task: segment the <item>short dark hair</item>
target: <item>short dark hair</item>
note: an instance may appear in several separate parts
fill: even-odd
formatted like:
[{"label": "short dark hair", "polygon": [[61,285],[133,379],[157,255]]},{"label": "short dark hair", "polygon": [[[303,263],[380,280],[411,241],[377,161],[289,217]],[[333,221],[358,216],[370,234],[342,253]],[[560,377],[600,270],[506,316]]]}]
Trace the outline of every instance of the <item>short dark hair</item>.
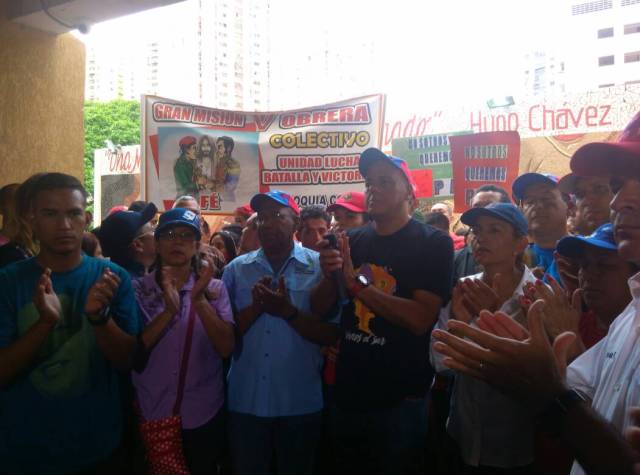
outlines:
[{"label": "short dark hair", "polygon": [[499,202],[506,203],[513,203],[509,195],[505,189],[496,185],[490,184],[485,184],[476,189],[474,194],[482,192],[494,192],[499,194],[500,198]]},{"label": "short dark hair", "polygon": [[31,205],[40,192],[58,189],[70,189],[79,191],[82,195],[83,199],[83,204],[86,205],[86,202],[89,195],[80,181],[76,178],[67,174],[55,172],[41,174],[35,179],[30,189],[30,196],[28,196],[28,201]]},{"label": "short dark hair", "polygon": [[323,219],[327,224],[328,227],[331,222],[331,216],[327,211],[325,206],[321,205],[310,205],[302,209],[300,215],[300,227],[302,227],[305,221],[309,219]]},{"label": "short dark hair", "polygon": [[242,226],[234,224],[230,224],[222,227],[221,230],[224,231],[228,232],[232,235],[237,246],[243,229]]},{"label": "short dark hair", "polygon": [[221,141],[224,143],[225,149],[229,151],[230,154],[233,151],[234,147],[234,141],[231,137],[225,136],[220,136],[216,141],[216,142]]},{"label": "short dark hair", "polygon": [[441,229],[449,229],[450,223],[448,218],[445,214],[437,212],[430,212],[424,215],[424,223],[435,227]]},{"label": "short dark hair", "polygon": [[143,200],[139,200],[132,202],[128,208],[128,211],[134,211],[139,212],[141,211],[147,206],[148,202]]}]

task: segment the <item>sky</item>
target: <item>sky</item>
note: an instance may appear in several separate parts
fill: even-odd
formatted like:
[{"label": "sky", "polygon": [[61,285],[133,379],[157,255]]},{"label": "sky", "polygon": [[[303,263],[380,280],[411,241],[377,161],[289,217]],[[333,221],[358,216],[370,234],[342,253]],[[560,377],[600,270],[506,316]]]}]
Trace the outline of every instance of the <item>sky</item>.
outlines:
[{"label": "sky", "polygon": [[[410,107],[442,107],[485,103],[490,98],[516,94],[522,83],[522,59],[525,52],[549,47],[561,43],[562,19],[568,7],[566,0],[396,0],[390,1],[368,0],[330,0],[303,2],[299,0],[271,0],[272,17],[271,62],[285,67],[295,61],[321,61],[316,48],[312,47],[314,37],[326,31],[330,40],[329,48],[337,48],[345,54],[357,56],[362,49],[373,50],[373,56],[353,71],[355,80],[343,85],[335,84],[328,88],[310,81],[306,90],[314,103],[334,101],[345,97],[381,92],[393,97],[395,102]],[[107,46],[111,54],[116,55],[124,49],[143,47],[146,38],[159,32],[167,36],[182,25],[175,20],[188,8],[183,2],[94,25],[87,36],[79,35],[83,41]],[[302,99],[289,97],[285,93],[271,100],[272,110],[309,105],[296,103]]]}]

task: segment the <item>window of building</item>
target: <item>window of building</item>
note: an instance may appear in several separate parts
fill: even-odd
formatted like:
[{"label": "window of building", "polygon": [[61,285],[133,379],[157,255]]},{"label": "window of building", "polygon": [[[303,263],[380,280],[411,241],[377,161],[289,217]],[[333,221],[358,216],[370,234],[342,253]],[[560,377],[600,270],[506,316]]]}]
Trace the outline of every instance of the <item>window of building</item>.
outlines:
[{"label": "window of building", "polygon": [[640,51],[634,51],[636,52],[625,53],[624,60],[625,64],[626,63],[640,62]]},{"label": "window of building", "polygon": [[640,84],[640,79],[637,80],[627,81],[626,80],[625,85],[637,84]]},{"label": "window of building", "polygon": [[579,4],[572,5],[571,12],[573,16],[577,15],[586,14],[594,12],[613,8],[613,0],[597,0],[595,1],[587,2]]},{"label": "window of building", "polygon": [[613,65],[614,63],[614,55],[610,55],[608,56],[599,57],[598,59],[598,63],[600,67],[604,66]]},{"label": "window of building", "polygon": [[614,33],[614,27],[610,27],[608,28],[599,29],[597,33],[598,39],[613,37]]},{"label": "window of building", "polygon": [[608,83],[606,84],[602,84],[597,87],[601,88],[606,88],[614,86],[614,83]]},{"label": "window of building", "polygon": [[632,23],[634,24],[629,24],[624,26],[624,33],[625,35],[630,34],[640,33],[640,23]]},{"label": "window of building", "polygon": [[640,0],[622,0],[621,2],[621,6],[629,6],[635,4],[640,3]]}]

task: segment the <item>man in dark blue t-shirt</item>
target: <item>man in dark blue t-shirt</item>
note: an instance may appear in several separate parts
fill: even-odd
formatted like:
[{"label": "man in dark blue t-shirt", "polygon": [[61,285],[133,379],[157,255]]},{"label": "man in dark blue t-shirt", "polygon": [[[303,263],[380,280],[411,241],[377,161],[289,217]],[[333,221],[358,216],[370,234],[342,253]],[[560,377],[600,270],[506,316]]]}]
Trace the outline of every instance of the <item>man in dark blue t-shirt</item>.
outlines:
[{"label": "man in dark blue t-shirt", "polygon": [[446,233],[410,218],[411,204],[414,199],[415,186],[406,163],[399,158],[387,156],[378,149],[370,148],[361,153],[359,169],[365,179],[367,208],[373,222],[340,236],[339,250],[330,249],[326,241],[321,244],[321,263],[325,277],[314,291],[312,302],[314,313],[324,316],[337,301],[337,288],[333,272],[342,272],[348,296],[342,308],[341,325],[343,333],[337,362],[335,444],[338,473],[423,473],[422,461],[426,442],[426,396],[433,374],[428,362],[428,337],[442,305],[447,303],[450,295],[453,257],[453,242]]},{"label": "man in dark blue t-shirt", "polygon": [[134,295],[128,274],[110,262],[89,257],[81,252],[81,240],[87,221],[85,210],[87,193],[76,178],[59,173],[48,173],[36,180],[30,198],[30,221],[41,250],[36,257],[13,264],[0,270],[0,415],[0,474],[63,474],[101,470],[105,473],[121,473],[113,455],[121,439],[121,406],[116,369],[127,370],[132,362],[139,325]]}]

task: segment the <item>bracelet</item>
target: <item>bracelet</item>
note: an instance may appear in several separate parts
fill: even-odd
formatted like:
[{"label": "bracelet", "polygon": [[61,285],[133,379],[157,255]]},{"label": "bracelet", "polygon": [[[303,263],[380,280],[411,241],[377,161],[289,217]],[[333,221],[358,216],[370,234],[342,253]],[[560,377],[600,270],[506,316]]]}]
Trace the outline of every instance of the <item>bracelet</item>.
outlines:
[{"label": "bracelet", "polygon": [[285,321],[288,323],[292,322],[295,319],[299,316],[299,312],[297,308],[298,307],[294,307],[294,313],[290,316],[285,318]]},{"label": "bracelet", "polygon": [[110,312],[110,306],[108,305],[103,308],[103,309],[99,314],[95,315],[91,315],[87,314],[87,319],[91,325],[96,326],[102,326],[106,324],[111,319]]}]

